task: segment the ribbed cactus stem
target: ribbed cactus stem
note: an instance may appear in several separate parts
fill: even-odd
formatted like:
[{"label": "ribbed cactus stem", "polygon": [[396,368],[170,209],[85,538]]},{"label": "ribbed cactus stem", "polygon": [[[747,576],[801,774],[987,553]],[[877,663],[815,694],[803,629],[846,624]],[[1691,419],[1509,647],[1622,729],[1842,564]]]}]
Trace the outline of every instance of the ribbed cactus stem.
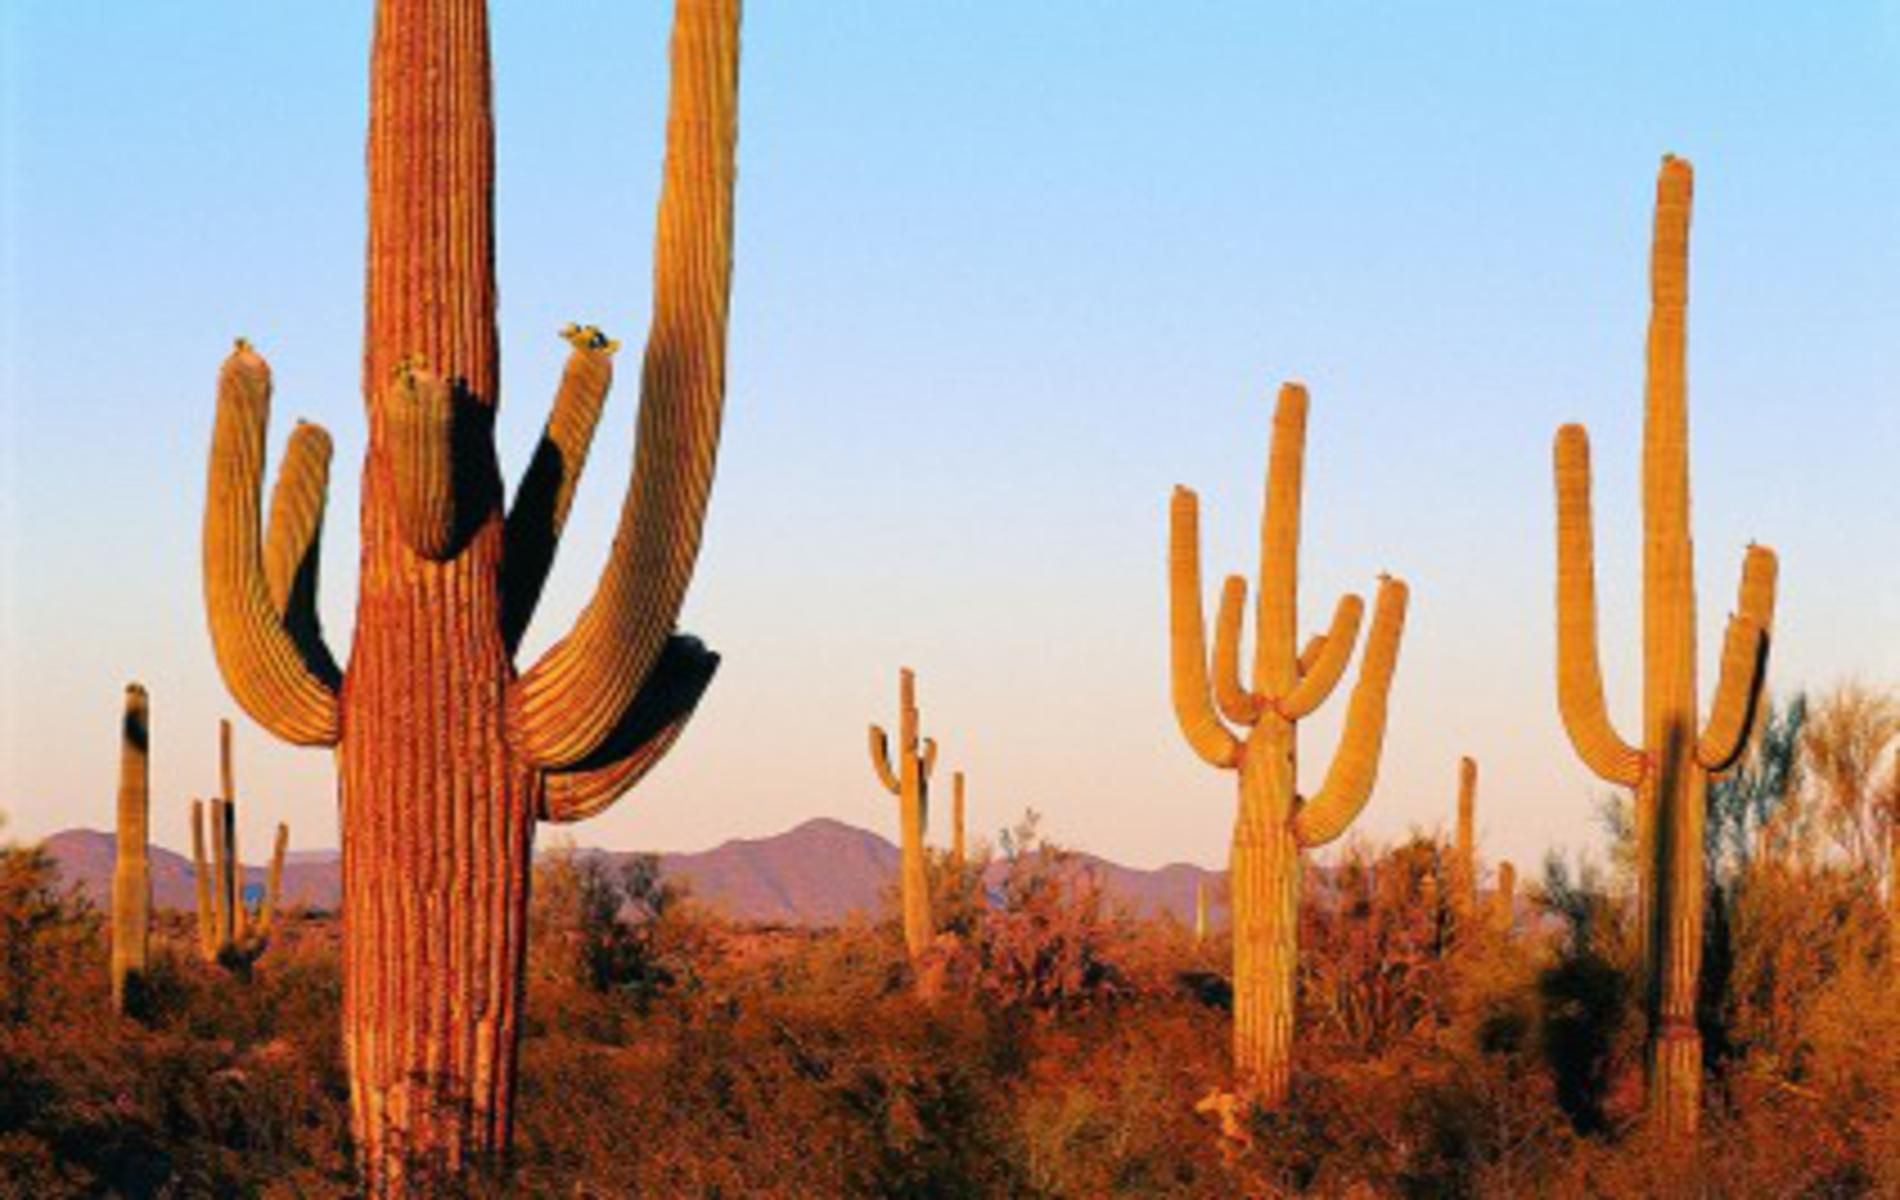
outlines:
[{"label": "ribbed cactus stem", "polygon": [[871,725],[869,746],[874,768],[884,788],[898,798],[900,818],[900,897],[907,954],[914,963],[921,958],[935,937],[931,917],[925,841],[928,784],[935,757],[934,741],[919,738],[920,717],[916,702],[914,673],[907,667],[900,670],[899,734],[893,766],[887,734],[880,726]]},{"label": "ribbed cactus stem", "polygon": [[112,891],[111,985],[114,1008],[125,1013],[136,1006],[139,982],[148,966],[151,889],[149,858],[149,708],[147,694],[142,685],[135,683],[126,686],[121,726],[120,765],[116,825],[116,849]]},{"label": "ribbed cactus stem", "polygon": [[1640,751],[1619,736],[1608,719],[1598,664],[1588,435],[1577,425],[1559,430],[1555,450],[1558,532],[1558,695],[1565,726],[1581,759],[1603,779],[1633,789],[1638,871],[1638,918],[1651,1037],[1650,1106],[1666,1137],[1679,1145],[1691,1145],[1700,1111],[1701,1053],[1695,1010],[1701,961],[1705,798],[1708,776],[1735,761],[1754,726],[1772,623],[1776,567],[1773,552],[1752,545],[1746,556],[1739,602],[1725,638],[1721,675],[1705,726],[1699,717],[1693,552],[1689,523],[1688,427],[1685,366],[1688,250],[1692,173],[1688,162],[1668,156],[1658,175],[1653,243],[1643,458],[1644,736]]},{"label": "ribbed cactus stem", "polygon": [[[1297,559],[1307,406],[1306,390],[1292,383],[1282,388],[1274,415],[1260,542],[1252,687],[1240,680],[1237,654],[1246,583],[1235,576],[1223,588],[1212,672],[1206,654],[1200,578],[1198,501],[1192,490],[1177,488],[1170,506],[1169,576],[1172,691],[1177,720],[1192,749],[1212,766],[1238,771],[1239,797],[1230,861],[1230,908],[1234,945],[1234,1057],[1238,1088],[1264,1107],[1280,1107],[1288,1098],[1295,1008],[1301,852],[1337,838],[1364,807],[1373,789],[1407,600],[1405,584],[1382,577],[1360,677],[1349,703],[1342,740],[1320,791],[1304,799],[1297,792],[1297,721],[1320,706],[1341,679],[1357,638],[1363,605],[1355,596],[1340,601],[1328,633],[1298,650]],[[1247,730],[1244,738],[1229,730],[1221,716]]]},{"label": "ribbed cactus stem", "polygon": [[1478,912],[1478,876],[1476,852],[1476,810],[1477,764],[1471,757],[1465,757],[1460,760],[1456,834],[1453,868],[1458,919],[1468,924]]}]

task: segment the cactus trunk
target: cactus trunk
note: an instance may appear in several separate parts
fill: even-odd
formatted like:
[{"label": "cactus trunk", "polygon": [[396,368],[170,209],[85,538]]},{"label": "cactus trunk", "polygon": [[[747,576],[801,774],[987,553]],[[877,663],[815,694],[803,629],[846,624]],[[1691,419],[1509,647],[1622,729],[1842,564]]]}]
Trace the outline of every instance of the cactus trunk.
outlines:
[{"label": "cactus trunk", "polygon": [[123,1013],[137,1009],[140,980],[147,968],[151,897],[149,861],[149,705],[144,687],[133,683],[126,688],[121,730],[120,778],[117,801],[116,852],[112,889],[111,983],[114,1008]]},{"label": "cactus trunk", "polygon": [[1463,757],[1460,763],[1456,834],[1453,868],[1453,889],[1457,922],[1464,927],[1461,932],[1469,929],[1478,912],[1478,870],[1476,850],[1476,801],[1477,765],[1471,757]]},{"label": "cactus trunk", "polygon": [[1669,156],[1658,174],[1652,256],[1643,460],[1644,716],[1642,749],[1624,742],[1608,719],[1598,664],[1588,436],[1580,425],[1561,428],[1554,448],[1558,512],[1558,693],[1565,726],[1581,759],[1603,779],[1633,789],[1638,876],[1637,919],[1650,1030],[1650,1108],[1666,1139],[1687,1147],[1699,1122],[1702,1058],[1696,1011],[1702,945],[1705,802],[1708,779],[1739,758],[1754,727],[1772,626],[1776,565],[1772,551],[1751,545],[1745,557],[1740,595],[1725,638],[1720,677],[1705,724],[1699,712],[1693,552],[1689,521],[1688,430],[1685,365],[1688,251],[1692,174],[1689,163]]},{"label": "cactus trunk", "polygon": [[1230,908],[1234,947],[1234,1054],[1237,1076],[1256,1102],[1271,1109],[1283,1106],[1289,1096],[1297,977],[1299,904],[1301,893],[1300,849],[1286,816],[1291,796],[1289,781],[1293,774],[1291,724],[1268,717],[1254,733],[1258,738],[1271,720],[1283,727],[1277,738],[1284,750],[1279,754],[1249,755],[1241,771],[1241,802],[1230,855]]}]

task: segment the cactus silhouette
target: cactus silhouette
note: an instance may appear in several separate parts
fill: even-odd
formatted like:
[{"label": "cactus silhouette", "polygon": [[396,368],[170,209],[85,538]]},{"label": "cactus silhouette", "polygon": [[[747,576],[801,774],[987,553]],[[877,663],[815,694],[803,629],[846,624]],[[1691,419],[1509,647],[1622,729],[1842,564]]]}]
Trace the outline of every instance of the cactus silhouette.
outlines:
[{"label": "cactus silhouette", "polygon": [[1651,1041],[1650,1098],[1652,1112],[1670,1138],[1694,1134],[1699,1116],[1702,1054],[1695,1009],[1702,948],[1705,795],[1708,778],[1737,760],[1752,729],[1768,652],[1778,564],[1771,550],[1751,544],[1745,556],[1738,608],[1728,623],[1718,682],[1707,723],[1699,725],[1693,553],[1689,525],[1688,431],[1685,370],[1688,240],[1692,187],[1690,163],[1666,156],[1659,172],[1652,253],[1643,469],[1644,738],[1640,749],[1619,736],[1608,717],[1598,659],[1589,446],[1586,430],[1574,423],[1558,430],[1554,450],[1558,529],[1558,696],[1564,724],[1580,759],[1602,779],[1633,790],[1638,869],[1638,917]]},{"label": "cactus silhouette", "polygon": [[126,687],[121,728],[120,770],[116,822],[116,852],[112,887],[111,954],[112,1003],[119,1012],[131,1012],[137,1010],[140,984],[148,963],[151,893],[149,857],[149,702],[144,686],[133,682]]},{"label": "cactus silhouette", "polygon": [[[1262,527],[1252,686],[1241,683],[1239,646],[1247,583],[1239,576],[1228,577],[1221,595],[1210,682],[1205,648],[1199,560],[1198,499],[1187,487],[1176,487],[1171,503],[1170,594],[1173,707],[1186,741],[1205,762],[1239,774],[1239,802],[1230,862],[1230,908],[1234,945],[1234,1056],[1238,1087],[1264,1107],[1280,1107],[1288,1096],[1295,993],[1301,852],[1337,839],[1368,802],[1375,780],[1408,596],[1404,582],[1382,578],[1360,678],[1352,693],[1342,741],[1319,792],[1307,799],[1297,792],[1297,723],[1324,703],[1342,677],[1352,654],[1364,608],[1357,595],[1339,601],[1329,630],[1297,653],[1297,559],[1307,403],[1305,388],[1290,383],[1281,389],[1275,413]],[[1221,717],[1246,730],[1244,738],[1231,732]]]},{"label": "cactus silhouette", "polygon": [[483,0],[380,0],[370,65],[368,272],[363,381],[369,436],[361,483],[360,593],[347,671],[325,645],[314,598],[331,441],[320,427],[302,423],[291,436],[261,542],[259,511],[271,377],[263,358],[241,341],[221,372],[204,529],[205,594],[214,646],[228,688],[250,716],[290,743],[336,747],[343,847],[344,1021],[354,1143],[370,1195],[417,1191],[509,1141],[521,1019],[527,902],[535,822],[577,820],[604,809],[640,779],[672,745],[711,679],[717,657],[675,628],[700,545],[723,411],[737,100],[739,0],[677,0],[665,163],[657,220],[651,329],[642,370],[636,453],[611,554],[576,625],[524,672],[513,659],[545,581],[612,372],[615,344],[591,329],[569,329],[572,350],[543,437],[505,510],[493,436],[499,377],[493,233],[494,138],[486,6]]},{"label": "cactus silhouette", "polygon": [[900,714],[896,764],[892,762],[887,733],[875,723],[869,727],[869,747],[872,763],[882,785],[900,801],[900,895],[907,954],[914,963],[930,948],[934,934],[930,909],[929,885],[924,842],[927,819],[929,778],[934,768],[937,750],[934,740],[919,737],[919,715],[916,703],[914,673],[908,667],[900,670]]},{"label": "cactus silhouette", "polygon": [[207,805],[194,799],[191,810],[196,912],[200,952],[204,961],[240,971],[246,970],[265,952],[280,897],[283,865],[288,839],[288,825],[278,823],[264,896],[258,908],[252,911],[243,901],[243,873],[236,836],[236,798],[230,722],[220,721],[220,795],[209,801],[211,856],[207,863],[205,825]]}]

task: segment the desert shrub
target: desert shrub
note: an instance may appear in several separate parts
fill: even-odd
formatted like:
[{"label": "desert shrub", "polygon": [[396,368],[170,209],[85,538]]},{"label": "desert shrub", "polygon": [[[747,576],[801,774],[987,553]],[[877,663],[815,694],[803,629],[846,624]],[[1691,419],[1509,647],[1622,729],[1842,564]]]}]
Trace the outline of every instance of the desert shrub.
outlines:
[{"label": "desert shrub", "polygon": [[1003,833],[992,898],[977,925],[973,947],[976,985],[1001,1007],[1047,1011],[1081,1006],[1126,990],[1123,978],[1111,961],[1113,945],[1123,936],[1127,918],[1111,911],[1096,875],[1069,852],[1039,836],[1037,815],[1030,811],[1016,827]]}]

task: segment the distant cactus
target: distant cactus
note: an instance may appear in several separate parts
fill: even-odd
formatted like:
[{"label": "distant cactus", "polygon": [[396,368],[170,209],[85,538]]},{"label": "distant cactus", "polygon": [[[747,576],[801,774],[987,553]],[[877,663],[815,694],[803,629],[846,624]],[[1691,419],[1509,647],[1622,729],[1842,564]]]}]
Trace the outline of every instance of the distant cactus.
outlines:
[{"label": "distant cactus", "polygon": [[[1173,705],[1181,730],[1196,753],[1213,766],[1239,772],[1239,806],[1231,853],[1230,911],[1234,937],[1235,1065],[1240,1088],[1264,1107],[1280,1106],[1288,1095],[1295,992],[1301,852],[1336,839],[1364,807],[1373,789],[1407,602],[1407,585],[1390,577],[1382,579],[1360,679],[1352,694],[1341,744],[1320,791],[1308,800],[1296,791],[1296,725],[1329,697],[1350,661],[1364,606],[1356,595],[1341,598],[1328,631],[1297,652],[1297,557],[1307,402],[1305,389],[1289,383],[1281,391],[1274,419],[1261,547],[1252,686],[1242,685],[1238,651],[1247,583],[1238,576],[1228,578],[1222,591],[1213,656],[1211,698],[1202,609],[1197,496],[1177,486],[1171,503],[1170,590]],[[1214,704],[1228,720],[1248,730],[1243,741],[1222,723]]]},{"label": "distant cactus", "polygon": [[1195,891],[1195,906],[1193,935],[1196,943],[1204,942],[1208,933],[1208,905],[1205,879],[1197,879]]},{"label": "distant cactus", "polygon": [[1496,891],[1493,896],[1492,921],[1499,935],[1507,938],[1514,932],[1516,912],[1516,868],[1509,860],[1499,863]]},{"label": "distant cactus", "polygon": [[1477,763],[1468,756],[1460,759],[1456,836],[1452,867],[1457,920],[1468,927],[1478,911],[1478,867],[1476,851],[1476,805]]},{"label": "distant cactus", "polygon": [[[339,773],[343,932],[343,1020],[354,1148],[369,1196],[440,1191],[436,1178],[504,1150],[512,1129],[522,1011],[528,899],[536,823],[576,821],[603,810],[642,779],[674,744],[710,682],[718,657],[677,627],[701,543],[724,411],[737,125],[740,0],[675,0],[664,170],[654,240],[652,304],[631,473],[612,550],[581,616],[537,661],[517,667],[516,655],[542,593],[613,369],[614,343],[590,329],[569,329],[571,352],[543,437],[508,503],[494,444],[500,381],[494,246],[495,149],[487,7],[484,0],[378,0],[369,68],[367,267],[363,381],[369,440],[361,476],[359,597],[346,671],[327,645],[317,619],[316,576],[330,454],[329,435],[307,423],[292,432],[264,530],[259,518],[272,380],[265,359],[241,343],[221,371],[203,528],[204,591],[214,647],[228,689],[251,717],[292,744],[334,747]],[[599,153],[626,140],[610,127],[593,140]]]},{"label": "distant cactus", "polygon": [[1588,436],[1581,425],[1565,425],[1557,434],[1554,453],[1558,525],[1558,695],[1564,723],[1579,757],[1604,780],[1633,789],[1638,871],[1638,927],[1644,957],[1651,1042],[1650,1107],[1668,1136],[1684,1140],[1695,1133],[1699,1117],[1702,1053],[1695,1015],[1702,947],[1705,793],[1708,777],[1737,761],[1752,729],[1769,647],[1778,563],[1770,549],[1751,545],[1745,558],[1737,612],[1729,620],[1718,684],[1707,723],[1698,727],[1693,553],[1689,525],[1688,430],[1685,369],[1688,240],[1692,187],[1690,163],[1667,156],[1659,173],[1651,270],[1652,309],[1649,336],[1643,468],[1644,530],[1644,740],[1640,749],[1621,738],[1607,716],[1598,657]]},{"label": "distant cactus", "polygon": [[246,970],[266,951],[281,890],[283,864],[289,831],[282,822],[277,827],[264,898],[257,910],[250,909],[243,900],[243,872],[237,844],[235,786],[232,755],[232,733],[229,721],[220,721],[220,765],[221,795],[210,800],[211,858],[207,864],[205,828],[206,804],[194,799],[191,808],[194,872],[200,953],[204,961],[237,970]]},{"label": "distant cactus", "polygon": [[900,670],[900,715],[896,765],[892,764],[888,735],[875,723],[869,729],[869,751],[877,775],[884,788],[899,799],[901,844],[900,891],[906,950],[912,962],[920,960],[935,938],[930,909],[929,882],[924,843],[927,815],[929,778],[934,768],[937,748],[932,738],[919,739],[919,720],[913,672],[907,668]]},{"label": "distant cactus", "polygon": [[953,801],[952,810],[953,820],[952,861],[955,867],[960,871],[966,863],[965,802],[965,777],[963,771],[953,772]]},{"label": "distant cactus", "polygon": [[112,891],[112,949],[111,966],[112,1000],[117,1011],[128,1012],[137,1008],[140,982],[148,966],[151,889],[149,862],[149,709],[146,691],[138,682],[126,686],[121,730],[120,771],[116,825],[116,852]]}]

